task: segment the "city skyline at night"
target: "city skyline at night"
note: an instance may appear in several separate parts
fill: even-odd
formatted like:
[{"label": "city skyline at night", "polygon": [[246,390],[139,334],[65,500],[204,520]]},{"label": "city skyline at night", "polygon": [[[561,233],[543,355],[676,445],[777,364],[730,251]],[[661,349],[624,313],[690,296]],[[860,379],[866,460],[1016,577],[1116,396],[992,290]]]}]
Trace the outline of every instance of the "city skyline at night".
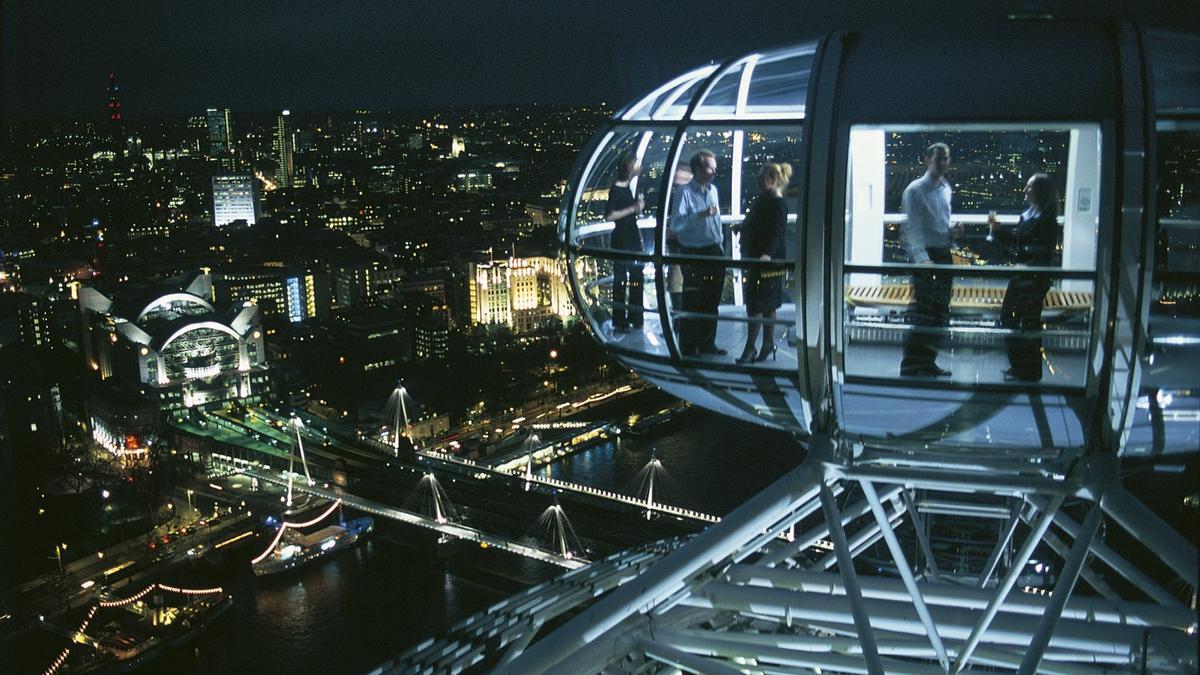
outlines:
[{"label": "city skyline at night", "polygon": [[0,513],[0,671],[225,673],[902,672],[1195,672],[1200,424],[1200,19],[1184,2],[902,3],[745,2],[737,6],[429,3],[77,6],[16,0],[0,12]]}]

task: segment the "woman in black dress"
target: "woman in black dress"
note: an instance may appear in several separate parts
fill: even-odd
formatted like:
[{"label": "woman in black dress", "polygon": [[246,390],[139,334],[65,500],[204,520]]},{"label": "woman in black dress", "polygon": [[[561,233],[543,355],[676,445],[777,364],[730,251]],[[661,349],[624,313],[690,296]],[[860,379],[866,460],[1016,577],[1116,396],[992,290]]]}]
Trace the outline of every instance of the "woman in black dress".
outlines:
[{"label": "woman in black dress", "polygon": [[[770,260],[785,258],[784,238],[788,212],[786,203],[782,195],[790,180],[792,169],[787,163],[768,163],[761,170],[758,179],[761,192],[755,199],[742,226],[741,245],[743,257],[749,259]],[[782,303],[784,270],[768,269],[754,269],[746,271],[744,283],[746,310],[749,318],[747,342],[737,363],[760,362],[775,355],[774,324],[761,321],[762,348],[755,354],[755,344],[761,324],[755,318],[772,320]]]},{"label": "woman in black dress", "polygon": [[[1008,284],[1001,310],[1000,326],[1015,332],[1005,337],[1010,368],[1004,372],[1005,379],[1032,382],[1040,381],[1042,377],[1042,364],[1041,313],[1051,281],[1049,274],[1034,274],[1015,277]],[[1030,178],[1024,190],[1025,198],[1029,206],[1021,215],[1018,224],[1010,229],[998,224],[993,215],[989,217],[990,236],[1001,244],[1014,264],[1038,267],[1049,267],[1055,265],[1058,236],[1058,194],[1056,186],[1047,174],[1037,173]],[[1030,333],[1040,333],[1031,338]]]},{"label": "woman in black dress", "polygon": [[[613,220],[615,224],[611,237],[611,248],[618,250],[644,253],[641,234],[638,228],[637,216],[645,206],[641,195],[634,197],[630,182],[639,175],[641,167],[638,158],[633,153],[624,153],[617,159],[616,178],[610,189],[606,207],[606,218]],[[612,306],[612,329],[621,333],[631,327],[638,329],[642,327],[644,310],[642,303],[644,279],[643,262],[618,260],[613,262]]]}]

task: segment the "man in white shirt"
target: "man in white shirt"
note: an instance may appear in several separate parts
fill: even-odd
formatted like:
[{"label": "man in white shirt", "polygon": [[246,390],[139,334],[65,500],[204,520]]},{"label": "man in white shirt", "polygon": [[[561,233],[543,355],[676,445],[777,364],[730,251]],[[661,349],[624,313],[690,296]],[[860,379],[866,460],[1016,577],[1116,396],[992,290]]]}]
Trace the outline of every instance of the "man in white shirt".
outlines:
[{"label": "man in white shirt", "polygon": [[[950,149],[945,143],[934,143],[925,150],[924,159],[927,170],[925,174],[908,185],[902,196],[901,206],[906,219],[901,225],[901,241],[912,263],[947,265],[952,264],[950,249],[952,241],[959,233],[959,226],[952,228],[950,223],[952,190],[944,175],[950,163]],[[906,337],[900,371],[902,376],[947,376],[951,373],[936,364],[942,329],[947,325],[952,288],[952,277],[947,272],[931,271],[913,271],[912,280],[914,302],[909,309],[909,319],[913,329]]]},{"label": "man in white shirt", "polygon": [[[668,228],[678,243],[682,254],[689,255],[723,257],[724,232],[720,217],[717,188],[713,183],[717,170],[715,154],[707,150],[700,150],[692,156],[689,163],[694,178],[676,192]],[[679,348],[684,355],[724,355],[726,351],[716,346],[715,341],[720,300],[724,279],[724,269],[719,266],[689,264],[682,267],[684,282],[682,309],[686,312],[708,315],[713,318],[682,317],[678,321]]]}]

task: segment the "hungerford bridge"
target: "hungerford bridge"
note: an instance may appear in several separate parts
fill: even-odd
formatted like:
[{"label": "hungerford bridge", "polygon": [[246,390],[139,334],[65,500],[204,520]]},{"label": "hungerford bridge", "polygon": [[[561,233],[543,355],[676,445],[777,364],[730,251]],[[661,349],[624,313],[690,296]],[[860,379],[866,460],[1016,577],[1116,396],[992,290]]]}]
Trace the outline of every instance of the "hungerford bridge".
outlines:
[{"label": "hungerford bridge", "polygon": [[[1196,204],[1170,191],[1193,183],[1194,160],[1181,160],[1200,137],[1200,35],[1146,30],[1124,17],[1063,16],[1002,2],[962,9],[961,20],[890,30],[849,28],[806,43],[717,61],[675,78],[617,113],[581,156],[564,196],[558,229],[572,293],[585,323],[613,356],[658,387],[720,413],[795,433],[806,456],[802,464],[700,534],[623,551],[518,594],[381,664],[375,672],[618,673],[1018,673],[1197,672],[1197,547],[1130,492],[1152,495],[1165,472],[1193,470],[1200,443],[1200,290],[1195,263]],[[1036,266],[959,254],[901,261],[885,242],[906,220],[885,197],[904,188],[884,182],[922,176],[922,150],[936,140],[951,144],[950,158],[988,147],[1013,149],[1019,168],[976,190],[999,196],[1008,212],[989,217],[952,202],[953,219],[974,228],[980,250],[988,221],[1001,239],[1023,208],[1021,190],[1031,174],[1046,171],[1059,186],[1056,253]],[[758,184],[781,189],[789,217],[767,254],[741,255],[741,232],[764,163],[793,163],[796,175],[789,185]],[[641,198],[616,237],[607,197],[620,181]],[[918,345],[941,361],[898,374],[904,344]],[[1053,136],[1067,149],[1059,161],[1020,154]],[[783,296],[778,310],[751,309],[746,293]],[[946,287],[947,321],[918,311],[937,304]],[[830,540],[832,552],[809,547]]]},{"label": "hungerford bridge", "polygon": [[[291,506],[293,494],[308,494],[324,499],[341,500],[344,504],[371,514],[438,532],[442,536],[476,543],[572,570],[587,563],[557,502],[549,534],[551,548],[541,548],[455,521],[452,508],[434,473],[433,465],[452,468],[458,481],[515,480],[528,490],[538,486],[544,492],[558,491],[586,496],[590,501],[639,509],[647,515],[667,516],[704,525],[721,521],[717,516],[654,501],[654,478],[662,470],[654,458],[647,467],[648,489],[642,498],[537,475],[532,472],[533,456],[542,449],[535,434],[527,442],[526,469],[520,474],[511,474],[471,460],[435,451],[420,451],[417,456],[428,464],[418,489],[429,491],[428,512],[403,508],[353,494],[312,478],[309,462],[319,463],[327,474],[338,460],[351,469],[379,470],[392,456],[395,445],[339,433],[335,425],[301,411],[286,417],[265,408],[250,408],[244,417],[222,410],[192,413],[191,419],[175,421],[176,426],[191,434],[209,436],[228,446],[237,446],[249,451],[249,459],[212,452],[210,471],[219,474],[237,474],[286,487],[286,505]],[[287,465],[286,471],[278,468],[281,462]],[[397,436],[401,425],[392,426]]]}]

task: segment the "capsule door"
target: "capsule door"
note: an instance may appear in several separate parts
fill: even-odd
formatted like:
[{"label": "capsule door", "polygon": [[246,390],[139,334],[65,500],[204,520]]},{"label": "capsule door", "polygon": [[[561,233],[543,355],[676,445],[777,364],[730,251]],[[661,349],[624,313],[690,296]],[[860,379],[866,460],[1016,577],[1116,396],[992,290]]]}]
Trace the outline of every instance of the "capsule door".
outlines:
[{"label": "capsule door", "polygon": [[[836,109],[830,187],[829,364],[837,424],[844,437],[884,453],[923,454],[932,458],[1010,458],[1019,462],[1069,458],[1082,452],[1098,429],[1096,397],[1108,364],[1103,327],[1109,311],[1108,248],[1116,212],[1113,158],[1120,143],[1113,130],[1118,97],[1109,67],[1115,45],[1101,26],[1008,23],[957,33],[954,38],[930,33],[936,59],[891,36],[879,35],[847,43]],[[1030,73],[1045,74],[1045,97],[1031,90]]]}]

